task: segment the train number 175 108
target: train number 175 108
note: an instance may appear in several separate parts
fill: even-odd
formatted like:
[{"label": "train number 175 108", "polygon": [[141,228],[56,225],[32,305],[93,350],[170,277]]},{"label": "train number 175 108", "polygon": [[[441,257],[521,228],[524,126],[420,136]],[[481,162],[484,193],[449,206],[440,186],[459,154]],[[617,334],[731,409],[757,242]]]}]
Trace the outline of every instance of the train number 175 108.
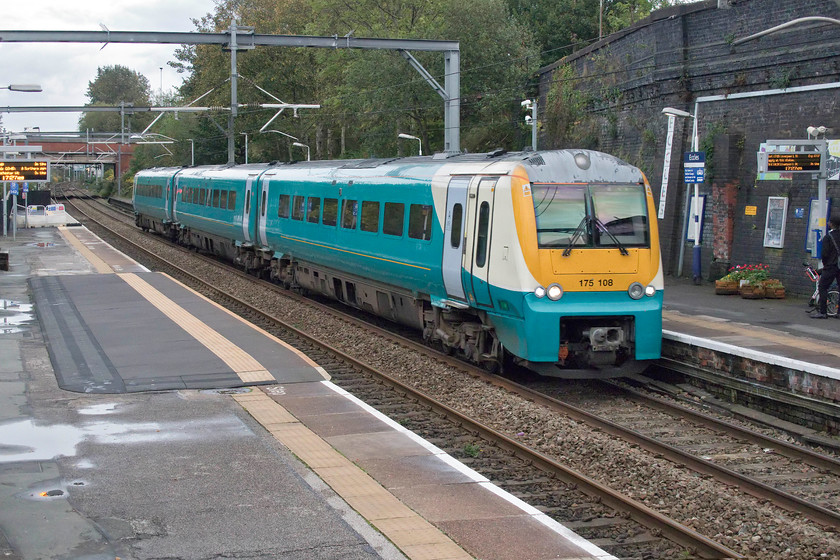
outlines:
[{"label": "train number 175 108", "polygon": [[583,287],[613,287],[613,279],[608,278],[594,279],[583,279],[579,280],[580,286]]}]

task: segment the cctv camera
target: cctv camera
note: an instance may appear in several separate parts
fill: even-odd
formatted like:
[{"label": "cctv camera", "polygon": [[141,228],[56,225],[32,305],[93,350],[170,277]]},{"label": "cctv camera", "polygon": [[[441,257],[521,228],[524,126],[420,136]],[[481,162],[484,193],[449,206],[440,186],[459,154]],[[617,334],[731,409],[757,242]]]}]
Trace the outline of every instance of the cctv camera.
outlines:
[{"label": "cctv camera", "polygon": [[530,115],[526,115],[524,120],[527,125],[530,125],[532,122],[532,118]]},{"label": "cctv camera", "polygon": [[521,105],[523,107],[528,108],[531,106],[532,102],[530,99],[527,99],[523,101],[522,100]]}]

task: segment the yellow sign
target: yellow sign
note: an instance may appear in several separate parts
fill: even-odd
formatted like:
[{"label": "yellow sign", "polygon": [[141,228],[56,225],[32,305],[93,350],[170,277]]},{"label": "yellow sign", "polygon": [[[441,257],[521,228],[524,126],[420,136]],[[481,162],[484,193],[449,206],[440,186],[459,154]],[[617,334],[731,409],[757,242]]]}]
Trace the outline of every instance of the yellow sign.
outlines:
[{"label": "yellow sign", "polygon": [[19,160],[12,161],[0,161],[0,181],[45,182],[49,180],[49,161]]},{"label": "yellow sign", "polygon": [[757,206],[746,206],[745,209],[745,215],[750,216],[755,216],[757,213]]}]

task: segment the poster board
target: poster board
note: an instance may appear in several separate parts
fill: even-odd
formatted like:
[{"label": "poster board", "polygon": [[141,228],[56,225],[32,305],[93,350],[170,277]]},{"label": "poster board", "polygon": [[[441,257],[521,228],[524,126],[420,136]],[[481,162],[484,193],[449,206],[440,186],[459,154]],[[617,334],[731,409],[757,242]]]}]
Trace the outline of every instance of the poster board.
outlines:
[{"label": "poster board", "polygon": [[[694,220],[696,203],[694,195],[690,196],[689,211],[687,216],[686,241],[694,243],[695,241],[695,225]],[[706,195],[699,195],[699,239],[698,243],[702,243],[702,237],[704,222],[704,216]]]},{"label": "poster board", "polygon": [[764,247],[779,248],[783,248],[787,217],[788,197],[768,197],[766,218],[764,236]]},{"label": "poster board", "polygon": [[806,232],[805,243],[805,250],[810,253],[812,257],[817,258],[816,249],[816,234],[814,230],[823,228],[826,223],[831,211],[831,202],[830,198],[826,200],[826,212],[824,216],[820,217],[817,210],[819,202],[819,198],[811,198],[809,206],[808,223],[808,228]]}]

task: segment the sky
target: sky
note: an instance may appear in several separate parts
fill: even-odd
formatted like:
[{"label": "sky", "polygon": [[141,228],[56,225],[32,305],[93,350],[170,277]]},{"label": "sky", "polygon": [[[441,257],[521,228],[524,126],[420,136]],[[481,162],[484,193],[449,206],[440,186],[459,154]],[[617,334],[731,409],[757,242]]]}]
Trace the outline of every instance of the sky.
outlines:
[{"label": "sky", "polygon": [[[154,93],[159,91],[170,92],[181,83],[183,77],[166,63],[175,60],[174,52],[180,45],[118,44],[70,43],[0,43],[0,87],[16,84],[40,84],[43,90],[39,93],[15,92],[0,89],[0,107],[21,106],[80,106],[89,102],[86,94],[89,83],[94,80],[99,67],[121,65],[146,76]],[[0,30],[77,31],[101,31],[100,23],[112,31],[166,31],[189,32],[196,31],[192,21],[214,11],[214,0],[3,0],[0,12]],[[79,113],[0,113],[3,128],[12,132],[23,132],[25,128],[39,127],[42,132],[62,132],[78,130]]]}]

